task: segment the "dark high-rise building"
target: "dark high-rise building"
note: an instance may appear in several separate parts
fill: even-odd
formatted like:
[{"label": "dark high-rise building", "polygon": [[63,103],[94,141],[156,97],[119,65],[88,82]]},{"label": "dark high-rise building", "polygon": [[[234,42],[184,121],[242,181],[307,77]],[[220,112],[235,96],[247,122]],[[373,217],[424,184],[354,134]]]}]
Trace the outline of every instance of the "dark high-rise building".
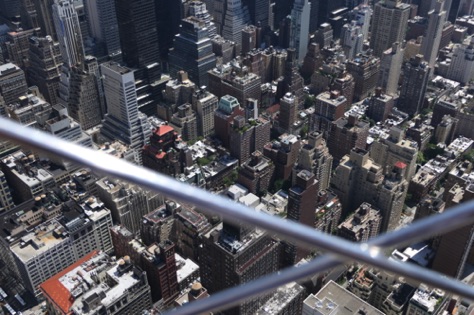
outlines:
[{"label": "dark high-rise building", "polygon": [[9,61],[17,65],[21,68],[26,72],[29,65],[28,55],[29,47],[29,40],[30,38],[39,34],[39,28],[36,29],[20,30],[12,32],[8,32],[6,36],[6,41],[5,46]]},{"label": "dark high-rise building", "polygon": [[271,125],[269,121],[263,118],[251,119],[246,121],[245,117],[239,115],[234,117],[230,130],[230,135],[229,139],[230,143],[230,151],[231,155],[239,159],[239,163],[244,163],[251,155],[255,150],[263,151],[263,147],[270,139],[270,131]]},{"label": "dark high-rise building", "polygon": [[214,68],[216,64],[216,59],[215,55],[212,51],[212,44],[208,34],[207,28],[205,28],[205,22],[195,17],[189,17],[182,20],[180,32],[176,37],[173,48],[169,54],[169,61],[170,71],[173,76],[176,76],[177,72],[181,70],[187,71],[191,81],[195,82],[199,86],[208,85],[208,71]]},{"label": "dark high-rise building", "polygon": [[275,180],[288,180],[292,173],[292,169],[296,162],[298,158],[298,154],[300,150],[301,145],[301,141],[295,135],[291,134],[284,134],[279,137],[279,139],[272,142],[267,143],[264,148],[264,154],[272,161],[275,166]]},{"label": "dark high-rise building", "polygon": [[280,128],[290,133],[293,129],[293,125],[297,119],[298,107],[298,100],[294,95],[290,93],[286,93],[284,97],[280,101],[280,107],[279,124]]},{"label": "dark high-rise building", "polygon": [[355,58],[347,63],[347,70],[353,77],[355,82],[354,95],[354,100],[360,101],[367,97],[369,93],[373,93],[376,87],[380,66],[380,59],[371,55],[367,54],[358,54]]},{"label": "dark high-rise building", "polygon": [[219,100],[218,107],[214,114],[214,119],[215,133],[216,135],[222,143],[224,147],[229,147],[230,140],[230,136],[231,124],[235,116],[239,115],[243,115],[244,113],[238,101],[235,97],[229,95],[225,95]]},{"label": "dark high-rise building", "polygon": [[68,112],[70,116],[78,122],[85,131],[100,124],[103,116],[106,114],[102,112],[102,106],[101,97],[99,93],[98,82],[95,71],[99,67],[96,58],[91,56],[87,56],[83,63],[76,66],[71,69],[71,73],[69,91]]},{"label": "dark high-rise building", "polygon": [[401,110],[412,116],[419,112],[423,106],[425,93],[430,73],[430,69],[428,63],[423,60],[423,55],[417,55],[404,65],[404,75],[401,86],[400,95],[397,106]]},{"label": "dark high-rise building", "polygon": [[353,148],[365,149],[368,135],[369,123],[351,115],[348,118],[342,117],[331,123],[331,125],[328,137],[328,145],[329,151],[337,164],[343,156],[349,154]]},{"label": "dark high-rise building", "polygon": [[377,122],[382,122],[386,120],[391,112],[394,105],[394,100],[392,96],[382,93],[382,90],[379,86],[375,91],[374,95],[368,98],[369,101],[366,116],[371,119]]},{"label": "dark high-rise building", "polygon": [[46,100],[52,105],[58,104],[58,93],[60,77],[60,71],[62,64],[62,58],[59,47],[59,43],[53,41],[51,36],[46,37],[35,37],[30,39],[29,56],[30,67],[28,69],[28,79],[31,85],[37,86],[39,90]]},{"label": "dark high-rise building", "polygon": [[14,0],[1,0],[0,3],[0,15],[7,19],[9,19],[16,18],[20,16],[20,1]]},{"label": "dark high-rise building", "polygon": [[52,5],[54,4],[54,0],[43,0],[45,1],[37,0],[33,0],[34,2],[36,12],[38,16],[38,22],[41,29],[42,36],[47,36],[47,35],[51,36],[54,41],[57,41],[57,36],[55,27],[53,21]]},{"label": "dark high-rise building", "polygon": [[[200,249],[199,261],[202,285],[208,289],[209,293],[215,293],[224,289],[254,280],[264,275],[277,271],[279,264],[279,243],[268,236],[265,232],[251,228],[240,226],[236,223],[232,225],[224,222],[223,224],[216,227],[211,230],[202,237],[203,243]],[[246,301],[235,307],[222,312],[222,314],[231,315],[235,315],[254,314],[271,296],[271,294],[265,294]]]},{"label": "dark high-rise building", "polygon": [[155,10],[155,1],[151,0],[139,0],[135,1],[121,0],[117,0],[115,4],[116,8],[117,19],[122,52],[123,60],[128,67],[140,69],[160,61],[160,55],[158,41],[158,31],[156,25],[157,18]]},{"label": "dark high-rise building", "polygon": [[84,2],[91,37],[93,37],[96,41],[95,45],[99,46],[99,50],[102,50],[101,53],[114,61],[119,62],[121,61],[121,50],[118,25],[117,24],[117,18],[114,0],[88,0]]},{"label": "dark high-rise building", "polygon": [[[289,193],[287,211],[287,218],[290,220],[295,221],[313,228],[315,223],[315,212],[317,201],[318,186],[318,182],[312,172],[305,170],[301,170],[295,177],[292,188],[290,188]],[[292,265],[304,258],[310,253],[310,250],[305,247],[301,247],[290,243],[285,245],[286,259],[286,264]]]},{"label": "dark high-rise building", "polygon": [[[446,235],[441,236],[439,244],[433,263],[432,268],[437,271],[458,279],[462,276],[466,262],[471,261],[472,263],[472,246],[474,239],[474,227],[469,225],[444,234]],[[474,187],[469,183],[464,187],[456,183],[451,189],[450,187],[446,197],[446,208],[448,209],[462,202],[466,202],[474,198]]]},{"label": "dark high-rise building", "polygon": [[[158,41],[161,58],[162,59],[166,60],[168,55],[169,49],[173,46],[173,42],[176,34],[180,33],[180,29],[181,19],[185,17],[182,14],[182,1],[155,0],[156,16],[156,26],[158,34]],[[189,69],[183,69],[187,71]]]},{"label": "dark high-rise building", "polygon": [[[261,26],[263,28],[269,27],[270,5],[270,0],[243,0],[243,4],[247,6],[249,11],[250,19],[252,24]],[[292,1],[287,1],[290,2]]]},{"label": "dark high-rise building", "polygon": [[238,179],[237,182],[246,188],[252,193],[258,195],[262,193],[267,191],[270,187],[271,181],[275,167],[268,157],[264,156],[260,151],[256,151],[252,153],[250,158],[241,164],[238,175]]}]

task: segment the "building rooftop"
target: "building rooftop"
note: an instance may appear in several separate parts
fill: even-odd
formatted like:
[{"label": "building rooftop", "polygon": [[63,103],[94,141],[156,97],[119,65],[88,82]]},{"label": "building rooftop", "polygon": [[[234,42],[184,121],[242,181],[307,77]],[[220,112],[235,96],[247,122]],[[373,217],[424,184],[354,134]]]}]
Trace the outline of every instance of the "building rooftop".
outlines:
[{"label": "building rooftop", "polygon": [[179,255],[180,254],[175,254],[175,257],[177,269],[176,274],[177,278],[177,282],[180,283],[181,282],[192,274],[198,272],[199,270],[199,266],[189,258],[186,259]]},{"label": "building rooftop", "polygon": [[306,309],[315,311],[322,315],[328,315],[332,314],[345,315],[361,314],[370,315],[383,315],[384,313],[378,310],[355,295],[346,290],[331,280],[315,295],[312,294],[307,297],[304,302],[304,308]]},{"label": "building rooftop", "polygon": [[295,282],[292,282],[278,288],[271,298],[260,308],[261,309],[254,314],[257,315],[270,315],[277,314],[286,307],[293,300],[299,295],[304,293],[305,289],[300,285]]}]

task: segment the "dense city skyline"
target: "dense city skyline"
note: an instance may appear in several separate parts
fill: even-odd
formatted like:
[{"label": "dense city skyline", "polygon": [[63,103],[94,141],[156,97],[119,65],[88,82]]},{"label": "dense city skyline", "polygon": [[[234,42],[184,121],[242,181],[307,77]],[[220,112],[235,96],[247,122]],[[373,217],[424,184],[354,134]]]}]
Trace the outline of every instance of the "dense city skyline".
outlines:
[{"label": "dense city skyline", "polygon": [[[382,233],[398,230],[417,220],[439,214],[474,198],[474,0],[187,0],[169,2],[162,0],[0,0],[0,116],[90,149],[109,154],[273,216],[353,242],[364,243]],[[0,139],[0,284],[0,307],[9,314],[157,314],[292,266],[304,264],[324,253],[241,222],[229,222],[193,205],[180,202],[53,155]],[[306,314],[471,314],[474,304],[451,293],[355,261],[300,283],[292,282],[216,314]],[[393,260],[411,263],[472,284],[470,278],[474,269],[473,224],[440,236],[391,248],[386,254]]]}]

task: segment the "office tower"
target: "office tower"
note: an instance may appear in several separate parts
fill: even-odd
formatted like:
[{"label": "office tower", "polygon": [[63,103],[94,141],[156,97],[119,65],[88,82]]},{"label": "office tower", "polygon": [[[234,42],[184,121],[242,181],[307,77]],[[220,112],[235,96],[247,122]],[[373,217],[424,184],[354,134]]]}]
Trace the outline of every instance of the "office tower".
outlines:
[{"label": "office tower", "polygon": [[183,16],[183,1],[178,1],[158,0],[155,1],[156,19],[156,25],[158,37],[158,43],[161,56],[162,59],[166,60],[169,51],[173,46],[174,39],[176,34],[180,33],[180,27],[182,20],[186,16]]},{"label": "office tower", "polygon": [[397,95],[398,90],[398,86],[404,54],[404,50],[398,42],[394,42],[392,47],[383,52],[381,56],[380,63],[380,68],[378,76],[377,86],[381,87],[384,92],[389,95],[393,96]]},{"label": "office tower", "polygon": [[15,205],[13,201],[9,186],[6,180],[5,174],[0,170],[0,211],[2,212],[7,211],[12,209]]},{"label": "office tower", "polygon": [[[266,232],[252,228],[247,229],[234,223],[232,224],[223,222],[202,236],[203,243],[199,251],[199,264],[201,268],[201,279],[203,286],[207,288],[210,294],[212,294],[227,288],[254,280],[264,275],[278,270],[280,246],[278,242],[272,239]],[[223,314],[230,315],[236,315],[253,314],[270,298],[271,294],[266,294],[254,298],[241,303],[234,308],[223,311]]]},{"label": "office tower", "polygon": [[369,30],[371,19],[373,12],[372,7],[366,4],[360,4],[352,10],[352,20],[354,20],[358,23],[356,24],[361,27],[361,31],[363,35],[364,41],[368,40]]},{"label": "office tower", "polygon": [[182,206],[175,214],[175,234],[177,251],[184,257],[197,262],[199,261],[199,246],[202,244],[200,239],[203,234],[208,232],[212,227],[207,218],[202,214],[186,206]]},{"label": "office tower", "polygon": [[62,271],[43,282],[39,287],[46,301],[46,307],[52,313],[60,315],[73,314],[96,314],[103,312],[113,315],[124,314],[139,314],[145,309],[151,308],[152,304],[150,289],[145,272],[130,261],[130,257],[124,257],[117,260],[102,252],[94,251],[69,265]]},{"label": "office tower", "polygon": [[27,71],[29,64],[28,56],[29,44],[29,39],[39,34],[40,28],[35,29],[21,30],[22,29],[12,32],[8,32],[5,39],[4,48],[7,53],[9,61],[19,66],[22,70]]},{"label": "office tower", "polygon": [[318,185],[319,191],[326,190],[329,186],[331,175],[333,159],[332,155],[329,152],[322,134],[317,132],[312,132],[308,134],[308,140],[302,147],[299,153],[297,169],[301,168],[309,171],[315,174]]},{"label": "office tower", "polygon": [[375,94],[368,98],[368,105],[366,114],[369,119],[373,119],[376,122],[382,122],[386,120],[391,113],[394,106],[394,98],[388,94],[382,93],[382,88],[376,87]]},{"label": "office tower", "polygon": [[158,42],[158,30],[156,25],[157,19],[155,9],[155,1],[149,0],[130,1],[124,0],[118,0],[115,4],[121,48],[123,60],[128,67],[142,69],[147,66],[151,65],[160,61],[160,54]]},{"label": "office tower", "polygon": [[217,36],[217,29],[212,17],[208,11],[204,2],[196,0],[192,0],[192,1],[186,4],[185,5],[188,11],[186,13],[184,17],[193,16],[203,21],[208,31],[208,36],[212,39]]},{"label": "office tower", "polygon": [[12,63],[7,63],[0,66],[0,94],[3,98],[4,101],[7,106],[12,103],[17,102],[19,97],[26,94],[27,90],[27,85],[24,72],[19,67]]},{"label": "office tower", "polygon": [[53,14],[54,23],[59,43],[59,46],[64,64],[69,68],[83,61],[84,55],[84,49],[78,15],[75,8],[72,0],[56,0],[52,7],[53,9]]},{"label": "office tower", "polygon": [[62,58],[58,43],[53,41],[52,36],[48,36],[44,37],[38,37],[30,38],[29,55],[29,60],[30,66],[28,70],[28,76],[30,84],[37,86],[40,92],[44,97],[46,101],[53,105],[58,104],[58,94],[61,68],[62,64]]},{"label": "office tower", "polygon": [[250,24],[250,19],[247,7],[243,5],[241,0],[225,0],[225,5],[226,7],[224,12],[222,28],[222,37],[228,40],[233,41],[236,45],[236,53],[240,54],[241,49],[242,37],[242,30],[246,25]]},{"label": "office tower", "polygon": [[158,194],[141,188],[135,185],[105,177],[96,182],[98,196],[108,209],[110,209],[114,223],[122,225],[134,233],[139,231],[143,216],[159,207],[163,202],[162,196]]},{"label": "office tower", "polygon": [[205,87],[202,87],[193,94],[192,100],[192,104],[193,108],[197,115],[198,125],[198,135],[202,137],[207,137],[214,133],[214,113],[217,108],[218,104],[218,98],[213,94],[208,91]]},{"label": "office tower", "polygon": [[295,135],[291,134],[282,134],[278,139],[268,143],[264,147],[263,153],[267,157],[272,161],[275,166],[275,170],[274,179],[283,181],[287,180],[291,180],[290,177],[292,173],[292,169],[298,158],[298,153],[300,149],[301,145],[301,141]]},{"label": "office tower", "polygon": [[133,71],[125,67],[123,67],[113,62],[102,63],[100,67],[103,78],[103,82],[105,97],[107,104],[107,113],[103,121],[103,126],[100,133],[107,139],[120,140],[126,144],[130,145],[131,149],[137,149],[141,148],[150,136],[151,129],[146,119],[146,116],[138,111],[137,94],[135,84],[135,79]]},{"label": "office tower", "polygon": [[251,154],[250,158],[245,161],[243,161],[239,170],[237,182],[249,190],[249,192],[259,196],[262,192],[267,192],[270,187],[272,180],[274,174],[275,166],[269,158],[265,156],[259,151],[255,151]]},{"label": "office tower", "polygon": [[304,100],[304,81],[302,77],[299,73],[299,63],[296,54],[296,50],[292,48],[287,48],[287,57],[285,63],[283,85],[284,83],[283,89],[279,89],[279,93],[287,93],[292,93],[296,98],[297,105],[300,110],[303,106]]},{"label": "office tower", "polygon": [[0,3],[0,15],[6,19],[7,20],[13,19],[19,17],[20,15],[20,1],[6,0],[1,0]]},{"label": "office tower", "polygon": [[363,120],[359,120],[357,116],[351,115],[348,118],[342,117],[332,122],[330,126],[330,130],[328,131],[327,144],[329,151],[337,164],[341,159],[342,157],[350,153],[353,148],[365,149],[368,135],[369,123]]},{"label": "office tower", "polygon": [[[466,263],[472,260],[472,245],[474,240],[473,235],[474,230],[472,224],[464,227],[460,228],[455,231],[448,232],[440,237],[439,243],[433,263],[432,269],[458,279],[462,277]],[[472,184],[467,183],[463,185],[456,184],[450,188],[445,198],[446,200],[446,210],[461,203],[462,202],[466,202],[474,198],[474,188]]]},{"label": "office tower", "polygon": [[329,133],[331,123],[344,116],[347,100],[344,96],[340,95],[338,91],[333,91],[329,92],[324,92],[318,95],[315,100],[314,112],[311,118],[310,125],[310,130],[319,132],[326,135],[328,131]]},{"label": "office tower", "polygon": [[352,59],[358,54],[363,51],[362,50],[364,39],[364,35],[363,35],[361,27],[357,25],[357,21],[353,21],[349,24],[345,24],[342,28],[341,37],[341,44],[345,55],[348,59]]},{"label": "office tower", "polygon": [[94,71],[98,67],[96,57],[87,56],[83,63],[76,66],[71,69],[70,78],[69,96],[68,107],[68,112],[71,117],[80,123],[81,127],[85,130],[92,128],[100,124],[103,116],[101,98],[98,87],[98,81]]},{"label": "office tower", "polygon": [[162,205],[143,216],[140,226],[140,238],[145,245],[149,246],[155,243],[159,244],[163,242],[168,241],[173,237],[174,239],[174,216],[179,206],[174,202],[166,200],[164,205]]},{"label": "office tower", "polygon": [[423,108],[425,99],[425,93],[431,70],[427,62],[423,61],[423,55],[418,55],[405,64],[403,69],[404,75],[401,86],[399,99],[397,105],[398,109],[407,113],[411,116],[413,116]]},{"label": "office tower", "polygon": [[370,47],[373,49],[374,55],[380,57],[384,51],[391,47],[392,44],[396,42],[402,43],[404,39],[408,20],[410,12],[410,5],[402,2],[399,0],[384,0],[375,4],[373,16],[370,43]]},{"label": "office tower", "polygon": [[411,179],[415,173],[416,169],[416,162],[418,154],[418,145],[412,140],[405,139],[405,132],[401,129],[395,126],[390,129],[389,137],[385,138],[380,138],[373,142],[370,148],[370,156],[377,164],[382,165],[385,173],[391,169],[393,165],[399,162],[403,163],[406,165],[403,176],[407,181]]},{"label": "office tower", "polygon": [[208,84],[209,91],[218,97],[222,97],[226,95],[231,95],[235,97],[240,104],[245,104],[248,98],[260,100],[262,91],[261,88],[262,81],[260,76],[250,72],[240,63],[232,63],[221,67],[220,66],[208,72],[209,86]]},{"label": "office tower", "polygon": [[258,47],[257,38],[257,29],[258,28],[253,25],[246,25],[242,30],[242,41],[241,52],[244,56],[246,54],[252,50]]},{"label": "office tower", "polygon": [[157,111],[157,116],[165,121],[169,121],[174,113],[177,111],[177,107],[185,103],[191,103],[193,94],[197,88],[194,82],[190,81],[188,77],[188,73],[183,70],[177,71],[177,79],[170,80],[166,82],[165,88],[163,92],[162,91],[163,101],[158,102]]},{"label": "office tower", "polygon": [[369,93],[374,93],[377,83],[378,76],[380,68],[380,59],[370,54],[363,53],[356,56],[356,58],[347,62],[347,70],[353,77],[355,82],[354,93],[354,100],[360,101],[367,97]]},{"label": "office tower", "polygon": [[196,141],[198,136],[198,130],[196,114],[193,110],[191,104],[186,103],[177,107],[177,112],[173,114],[169,123],[173,126],[177,133],[181,135],[184,141]]},{"label": "office tower", "polygon": [[286,17],[291,14],[291,11],[293,6],[294,0],[275,0],[274,11],[275,16],[274,17],[274,28],[277,29],[280,22]]},{"label": "office tower", "polygon": [[[296,175],[292,186],[289,191],[287,210],[287,219],[303,224],[312,228],[314,228],[315,220],[315,212],[317,201],[318,186],[318,182],[312,172],[305,170],[301,170]],[[296,244],[288,242],[284,244],[285,257],[283,258],[286,265],[293,265],[309,255],[311,250]]]},{"label": "office tower", "polygon": [[207,72],[216,66],[216,59],[215,55],[212,51],[212,44],[210,39],[204,22],[196,17],[188,17],[181,21],[180,33],[176,36],[173,49],[169,52],[169,65],[171,74],[174,76],[181,70],[187,71],[191,81],[195,82],[199,86],[204,86],[208,85],[208,76]]},{"label": "office tower", "polygon": [[270,139],[270,130],[271,126],[270,121],[260,117],[257,119],[250,119],[247,121],[244,116],[237,115],[235,116],[231,125],[229,137],[230,145],[230,154],[234,157],[238,159],[240,163],[244,163],[251,155],[256,150],[263,152],[263,147]]},{"label": "office tower", "polygon": [[270,0],[243,0],[243,5],[247,6],[249,11],[250,21],[253,25],[257,25],[264,29],[268,27],[273,27],[273,25],[270,25]]},{"label": "office tower", "polygon": [[317,69],[319,69],[323,64],[323,57],[321,54],[319,45],[316,43],[310,43],[308,49],[308,51],[304,59],[303,64],[301,70],[301,75],[306,79],[311,77]]},{"label": "office tower", "polygon": [[316,32],[314,32],[314,42],[315,42],[321,46],[319,47],[326,48],[331,47],[331,43],[334,37],[334,33],[332,28],[330,24],[328,23],[322,23]]},{"label": "office tower", "polygon": [[293,8],[291,12],[290,46],[296,50],[296,58],[300,64],[306,55],[307,51],[307,47],[309,42],[309,30],[310,16],[311,4],[306,0],[296,0],[293,5]]},{"label": "office tower", "polygon": [[84,3],[87,16],[87,21],[89,25],[90,35],[96,41],[95,45],[99,46],[105,56],[114,61],[121,62],[121,51],[115,4],[113,0],[86,0]]},{"label": "office tower", "polygon": [[446,78],[460,82],[466,84],[474,78],[474,41],[472,38],[469,44],[460,43],[462,44],[454,44],[452,57],[447,70],[446,74]]},{"label": "office tower", "polygon": [[298,101],[294,95],[290,93],[286,93],[280,101],[279,127],[283,130],[290,133],[294,128],[294,124],[297,118],[298,108]]},{"label": "office tower", "polygon": [[436,60],[440,46],[441,38],[443,28],[446,18],[446,12],[443,7],[444,5],[444,0],[438,0],[436,2],[434,10],[430,11],[429,16],[428,28],[423,39],[421,47],[420,52],[424,57],[424,59],[428,62],[428,66],[433,70],[430,71],[434,72],[434,68]]},{"label": "office tower", "polygon": [[48,36],[48,35],[52,37],[53,41],[57,41],[57,36],[55,26],[54,26],[52,5],[54,4],[54,0],[46,0],[44,1],[34,0],[34,4],[36,12],[38,16],[38,21],[42,36],[44,37]]},{"label": "office tower", "polygon": [[343,222],[338,227],[337,235],[352,242],[366,242],[379,234],[382,219],[380,213],[377,209],[373,208],[371,204],[364,202]]}]

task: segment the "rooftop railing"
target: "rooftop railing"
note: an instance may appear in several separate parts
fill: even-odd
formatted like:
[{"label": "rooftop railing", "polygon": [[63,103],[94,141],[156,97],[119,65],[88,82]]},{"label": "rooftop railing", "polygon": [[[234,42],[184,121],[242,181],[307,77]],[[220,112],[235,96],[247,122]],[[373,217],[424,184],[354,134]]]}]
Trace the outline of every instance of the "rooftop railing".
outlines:
[{"label": "rooftop railing", "polygon": [[160,193],[170,198],[184,203],[191,204],[210,214],[217,214],[230,221],[239,221],[252,226],[257,226],[303,246],[323,250],[328,253],[298,267],[291,267],[244,284],[213,294],[209,298],[192,302],[181,307],[164,313],[166,315],[191,315],[220,310],[237,305],[242,301],[265,293],[289,282],[302,280],[342,264],[354,261],[360,262],[404,276],[470,299],[474,299],[474,287],[457,280],[421,267],[387,258],[384,254],[383,249],[410,243],[445,233],[470,224],[474,224],[474,201],[464,203],[440,214],[417,221],[408,226],[395,231],[380,235],[366,243],[353,243],[321,232],[300,224],[258,212],[241,204],[192,186],[180,182],[170,177],[154,172],[101,152],[81,147],[40,131],[22,126],[8,119],[0,118],[0,137],[14,141],[37,150],[50,153],[83,165],[96,171],[137,184]]}]

